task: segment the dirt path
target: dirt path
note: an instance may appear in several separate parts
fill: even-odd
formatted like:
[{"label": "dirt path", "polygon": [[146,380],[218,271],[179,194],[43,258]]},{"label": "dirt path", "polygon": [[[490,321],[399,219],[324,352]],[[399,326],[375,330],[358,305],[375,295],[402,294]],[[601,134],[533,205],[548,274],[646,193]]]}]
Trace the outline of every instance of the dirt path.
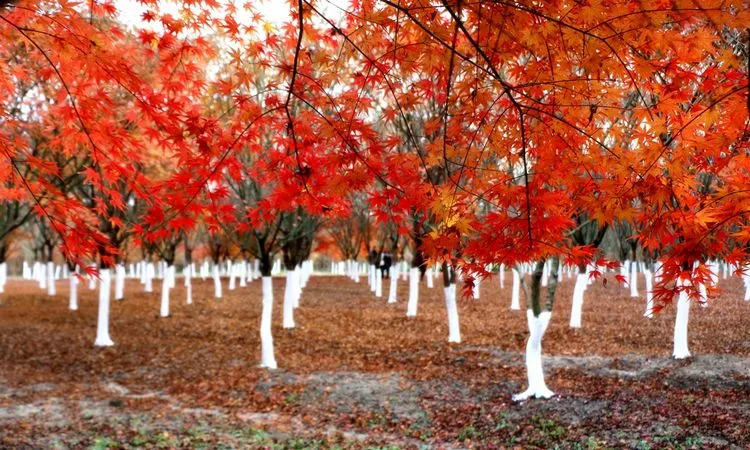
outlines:
[{"label": "dirt path", "polygon": [[[586,448],[654,448],[665,446],[692,448],[741,448],[750,441],[746,429],[736,428],[739,435],[685,423],[677,423],[667,417],[654,421],[650,418],[668,410],[678,391],[681,403],[741,424],[750,414],[750,396],[727,402],[733,395],[750,392],[750,358],[708,354],[685,361],[633,355],[618,357],[546,357],[545,366],[553,379],[585,377],[597,381],[591,384],[619,387],[611,396],[559,390],[557,397],[547,401],[531,401],[518,405],[509,401],[510,394],[522,388],[516,380],[474,385],[464,380],[451,379],[411,380],[398,373],[315,372],[304,375],[278,370],[254,386],[255,393],[269,393],[278,388],[294,391],[282,400],[292,411],[258,411],[241,408],[206,408],[189,405],[164,392],[148,391],[135,392],[113,380],[101,382],[85,396],[67,395],[61,385],[45,383],[16,387],[0,384],[0,431],[0,441],[12,446],[75,448],[90,446],[96,448],[218,448],[328,448],[336,446],[343,448],[441,448],[446,449],[552,445]],[[457,365],[480,354],[492,356],[484,364],[518,367],[521,354],[476,346],[457,347]],[[37,432],[25,441],[13,442],[12,432],[29,427]],[[471,419],[463,425],[450,422],[468,412]],[[652,386],[661,384],[670,389],[668,397]],[[600,425],[616,419],[616,429]],[[338,419],[357,417],[355,424]]]},{"label": "dirt path", "polygon": [[[404,318],[403,296],[395,306],[374,299],[365,286],[335,277],[313,278],[303,294],[294,330],[282,330],[279,313],[274,320],[274,335],[279,371],[258,370],[259,283],[225,293],[224,300],[213,300],[211,282],[195,281],[193,306],[183,304],[181,282],[173,292],[173,315],[165,320],[158,317],[159,293],[143,294],[139,285],[129,280],[124,301],[112,303],[112,334],[117,346],[105,349],[92,348],[96,317],[96,291],[81,290],[80,311],[68,312],[65,286],[55,298],[43,296],[32,283],[13,281],[0,308],[0,448],[436,448],[745,448],[750,446],[750,327],[745,326],[748,306],[738,295],[742,284],[731,279],[725,285],[725,295],[708,308],[691,311],[690,346],[696,356],[686,362],[668,359],[673,318],[668,312],[650,321],[642,318],[642,299],[631,299],[624,289],[591,285],[584,308],[584,329],[567,328],[571,282],[565,279],[560,286],[560,297],[544,345],[546,379],[557,398],[514,405],[510,397],[525,387],[522,349],[527,335],[523,313],[508,310],[509,288],[501,290],[492,282],[483,283],[482,301],[462,301],[459,306],[464,344],[448,346],[443,301],[439,289],[423,289],[417,319]],[[283,298],[283,279],[274,280],[277,298]]]}]

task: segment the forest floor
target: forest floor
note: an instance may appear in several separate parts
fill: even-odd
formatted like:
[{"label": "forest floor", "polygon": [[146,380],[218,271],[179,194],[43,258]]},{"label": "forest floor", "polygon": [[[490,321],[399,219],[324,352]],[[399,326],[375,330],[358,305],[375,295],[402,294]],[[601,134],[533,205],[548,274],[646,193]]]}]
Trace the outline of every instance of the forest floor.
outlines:
[{"label": "forest floor", "polygon": [[184,304],[185,292],[180,279],[172,293],[172,317],[158,318],[160,283],[147,295],[137,281],[128,279],[125,300],[112,303],[111,335],[117,346],[94,349],[97,293],[80,284],[80,311],[67,311],[67,282],[58,282],[58,296],[49,298],[31,282],[11,279],[0,304],[0,448],[338,448],[367,449],[425,448],[446,449],[473,448],[749,448],[750,440],[750,303],[743,302],[740,279],[722,280],[723,294],[706,308],[692,305],[689,335],[693,358],[681,361],[670,359],[675,308],[670,307],[651,320],[643,318],[644,298],[630,298],[628,290],[612,282],[592,284],[586,292],[582,330],[568,328],[573,281],[567,279],[560,285],[551,323],[543,342],[546,381],[556,397],[515,404],[510,397],[526,388],[523,352],[527,335],[525,312],[510,310],[510,277],[502,290],[496,278],[482,282],[480,300],[459,300],[462,344],[448,344],[442,287],[420,288],[419,316],[405,318],[406,282],[399,282],[399,302],[392,306],[368,292],[366,278],[358,285],[343,277],[313,277],[303,293],[294,330],[283,330],[281,320],[284,278],[274,278],[275,305],[273,330],[278,371],[259,370],[260,281],[214,300],[212,282],[195,280],[193,305]]}]

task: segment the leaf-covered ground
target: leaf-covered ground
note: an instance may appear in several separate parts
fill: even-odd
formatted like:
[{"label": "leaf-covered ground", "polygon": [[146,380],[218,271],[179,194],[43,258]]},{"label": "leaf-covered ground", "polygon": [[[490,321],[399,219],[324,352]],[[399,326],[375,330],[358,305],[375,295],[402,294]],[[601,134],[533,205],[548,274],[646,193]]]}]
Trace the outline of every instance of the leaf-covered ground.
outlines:
[{"label": "leaf-covered ground", "polygon": [[553,399],[514,404],[510,396],[524,389],[523,350],[527,333],[525,312],[510,311],[510,276],[502,290],[495,279],[482,282],[480,300],[460,300],[462,344],[448,344],[442,289],[421,287],[418,318],[405,318],[406,281],[399,284],[399,303],[391,305],[369,293],[365,279],[358,285],[342,277],[313,277],[303,294],[294,331],[280,328],[284,278],[275,279],[274,337],[279,371],[258,370],[259,356],[260,283],[256,281],[215,301],[210,280],[194,282],[194,305],[185,305],[181,279],[172,294],[172,318],[158,318],[159,292],[146,295],[137,281],[128,280],[125,301],[113,302],[111,332],[115,348],[95,349],[96,293],[81,285],[80,311],[67,311],[67,282],[59,282],[58,297],[48,297],[32,283],[11,279],[0,305],[0,448],[556,448],[745,448],[750,445],[750,304],[742,301],[742,284],[736,279],[722,281],[723,294],[706,309],[694,304],[690,319],[690,347],[695,357],[686,361],[670,360],[674,310],[670,307],[653,320],[642,318],[645,299],[629,297],[629,291],[617,285],[593,284],[586,293],[582,330],[568,328],[573,280],[564,280],[543,345],[548,386],[558,395]]}]

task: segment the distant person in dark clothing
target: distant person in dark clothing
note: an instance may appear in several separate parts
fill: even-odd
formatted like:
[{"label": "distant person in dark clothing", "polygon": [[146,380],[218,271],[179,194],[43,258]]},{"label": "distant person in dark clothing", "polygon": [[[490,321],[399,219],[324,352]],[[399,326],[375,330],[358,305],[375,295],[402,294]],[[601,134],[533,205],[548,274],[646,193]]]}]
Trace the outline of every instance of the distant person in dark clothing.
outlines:
[{"label": "distant person in dark clothing", "polygon": [[382,273],[382,277],[387,279],[389,276],[390,268],[392,264],[392,256],[390,252],[385,252],[381,254],[380,267]]}]

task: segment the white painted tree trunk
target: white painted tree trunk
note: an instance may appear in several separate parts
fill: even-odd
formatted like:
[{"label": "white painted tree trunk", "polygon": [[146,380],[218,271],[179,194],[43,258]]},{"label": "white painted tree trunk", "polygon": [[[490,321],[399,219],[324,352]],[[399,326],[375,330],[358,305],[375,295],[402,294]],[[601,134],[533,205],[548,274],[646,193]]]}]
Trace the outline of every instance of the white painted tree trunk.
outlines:
[{"label": "white painted tree trunk", "polygon": [[141,284],[145,286],[146,280],[146,261],[140,261],[137,265],[136,273],[139,278]]},{"label": "white painted tree trunk", "polygon": [[520,310],[520,275],[517,269],[513,268],[512,271],[513,282],[512,287],[512,295],[511,310]]},{"label": "white painted tree trunk", "polygon": [[239,281],[239,286],[242,287],[246,287],[247,285],[247,264],[244,260],[239,263],[239,274],[240,278]]},{"label": "white painted tree trunk", "polygon": [[654,305],[653,296],[653,275],[651,271],[645,268],[644,272],[646,293],[646,308],[644,316],[648,318],[653,318],[653,309]]},{"label": "white painted tree trunk", "polygon": [[505,278],[505,268],[504,264],[501,264],[499,270],[499,274],[500,288],[502,289],[504,288]]},{"label": "white painted tree trunk", "polygon": [[301,294],[302,290],[301,289],[301,281],[302,273],[301,269],[298,264],[293,271],[293,307],[298,308],[300,304]]},{"label": "white painted tree trunk", "polygon": [[77,275],[78,271],[76,267],[76,270],[70,275],[69,280],[69,309],[74,311],[78,309],[78,295],[77,288],[79,281]]},{"label": "white painted tree trunk", "polygon": [[451,283],[449,287],[444,287],[444,293],[448,318],[449,337],[447,342],[454,343],[460,343],[461,339],[459,323],[459,318],[456,299],[456,287],[455,283]]},{"label": "white painted tree trunk", "polygon": [[99,276],[100,280],[99,287],[99,298],[96,341],[94,345],[98,347],[113,346],[114,342],[110,339],[109,328],[110,291],[111,289],[111,273],[109,268],[99,270]]},{"label": "white painted tree trunk", "polygon": [[527,372],[528,388],[522,393],[513,396],[513,401],[522,401],[532,397],[539,398],[549,398],[554,395],[552,391],[548,389],[544,380],[544,375],[542,365],[542,349],[541,345],[544,334],[549,324],[552,312],[546,311],[541,312],[538,317],[534,315],[532,309],[527,309],[527,318],[530,335],[527,341],[525,359]]},{"label": "white painted tree trunk", "polygon": [[310,277],[312,273],[312,261],[304,261],[301,267],[301,271],[300,288],[303,289],[306,287]]},{"label": "white painted tree trunk", "polygon": [[32,278],[31,271],[31,269],[27,261],[23,261],[23,263],[22,276],[24,280],[28,280]]},{"label": "white painted tree trunk", "polygon": [[284,294],[283,311],[283,328],[288,329],[295,327],[294,316],[294,296],[296,295],[294,283],[295,283],[294,276],[294,271],[288,270],[286,272],[286,282]]},{"label": "white painted tree trunk", "polygon": [[3,262],[4,263],[0,263],[0,293],[3,293],[5,289],[5,285],[7,281],[7,263]]},{"label": "white painted tree trunk", "polygon": [[[676,359],[684,359],[691,356],[688,346],[688,324],[690,304],[688,292],[680,292],[678,295],[677,309],[675,322],[673,356]],[[686,286],[687,282],[680,279],[677,280],[678,286]]]},{"label": "white painted tree trunk", "polygon": [[631,264],[629,282],[630,280],[630,297],[639,297],[638,290],[638,266],[636,261],[632,261]]},{"label": "white painted tree trunk", "polygon": [[185,269],[185,273],[184,275],[185,279],[186,297],[186,304],[193,304],[192,293],[192,275],[194,268],[189,264]]},{"label": "white painted tree trunk", "polygon": [[236,266],[235,264],[230,262],[228,266],[229,278],[229,282],[228,289],[231,291],[235,289],[236,270]]},{"label": "white painted tree trunk", "polygon": [[88,278],[88,286],[89,290],[93,290],[96,289],[97,282],[95,277],[93,275],[89,275]]},{"label": "white painted tree trunk", "polygon": [[160,317],[168,317],[170,313],[169,295],[171,286],[171,273],[174,269],[174,266],[169,265],[164,271],[164,276],[162,280],[161,302],[160,309]]},{"label": "white painted tree trunk", "polygon": [[353,263],[353,280],[355,283],[359,283],[360,281],[360,274],[358,266],[358,264],[355,260]]},{"label": "white painted tree trunk", "polygon": [[404,260],[401,262],[402,266],[401,270],[402,276],[402,281],[407,281],[410,273],[409,267]]},{"label": "white painted tree trunk", "polygon": [[413,317],[417,315],[418,304],[419,290],[419,268],[414,267],[410,269],[409,278],[409,296],[407,306],[407,317]]},{"label": "white painted tree trunk", "polygon": [[375,283],[376,273],[376,269],[374,265],[370,264],[368,264],[368,285],[372,293],[375,293],[376,288]]},{"label": "white painted tree trunk", "polygon": [[124,265],[118,264],[115,269],[115,300],[118,301],[124,299],[125,270]]},{"label": "white painted tree trunk", "polygon": [[215,293],[215,298],[219,299],[222,298],[222,287],[220,275],[220,268],[219,264],[214,263],[212,269],[212,275],[214,283]]},{"label": "white painted tree trunk", "polygon": [[547,287],[548,285],[549,272],[550,268],[549,262],[545,262],[542,273],[541,284],[542,287]]},{"label": "white painted tree trunk", "polygon": [[588,277],[586,273],[579,273],[577,276],[573,294],[573,298],[570,322],[569,326],[572,328],[580,328],[582,323],[582,308],[584,301],[584,294],[586,289]]},{"label": "white painted tree trunk", "polygon": [[430,289],[434,287],[433,270],[431,267],[428,267],[426,271],[427,284],[427,288],[431,288]]},{"label": "white painted tree trunk", "polygon": [[47,288],[47,284],[46,265],[40,263],[39,265],[38,272],[38,276],[37,274],[39,284],[39,288],[43,290]]},{"label": "white painted tree trunk", "polygon": [[150,261],[146,266],[146,275],[145,292],[149,293],[153,293],[153,280],[155,276],[156,269],[154,264]]},{"label": "white painted tree trunk", "polygon": [[625,285],[629,287],[630,283],[630,262],[629,260],[625,260],[620,267],[620,275],[624,278],[625,284]]},{"label": "white painted tree trunk", "polygon": [[49,296],[55,296],[56,294],[55,269],[53,262],[48,262],[45,272],[47,276],[47,292]]},{"label": "white painted tree trunk", "polygon": [[399,271],[399,266],[400,265],[396,264],[391,267],[389,292],[388,303],[392,304],[396,303],[397,299],[397,293],[398,279],[400,274]]},{"label": "white painted tree trunk", "polygon": [[260,329],[261,347],[261,368],[276,369],[277,365],[274,355],[272,328],[273,291],[272,281],[272,277],[268,276],[262,276],[262,309]]},{"label": "white painted tree trunk", "polygon": [[479,299],[480,297],[480,287],[481,281],[478,277],[474,280],[474,284],[472,290],[472,295],[474,299]]},{"label": "white painted tree trunk", "polygon": [[750,301],[750,269],[746,269],[743,274],[742,277],[745,287],[744,301]]},{"label": "white painted tree trunk", "polygon": [[375,279],[375,295],[378,299],[382,297],[382,271],[378,268],[377,270],[376,268]]}]

